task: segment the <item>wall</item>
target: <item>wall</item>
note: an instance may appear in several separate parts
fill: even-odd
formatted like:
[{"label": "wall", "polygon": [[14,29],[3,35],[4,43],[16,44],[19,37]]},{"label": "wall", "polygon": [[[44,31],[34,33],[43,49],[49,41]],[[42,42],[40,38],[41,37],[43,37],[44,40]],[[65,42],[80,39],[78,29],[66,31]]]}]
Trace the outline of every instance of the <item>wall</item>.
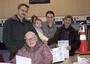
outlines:
[{"label": "wall", "polygon": [[26,3],[30,5],[30,9],[28,15],[29,17],[34,14],[36,14],[38,16],[44,16],[46,11],[49,10],[53,10],[55,12],[56,16],[62,16],[70,14],[75,16],[80,15],[90,15],[90,7],[89,9],[90,4],[90,0],[51,0],[51,3],[49,4],[29,4],[29,0],[0,0],[0,18],[7,18],[11,16],[16,13],[16,9],[18,4],[21,3]]}]

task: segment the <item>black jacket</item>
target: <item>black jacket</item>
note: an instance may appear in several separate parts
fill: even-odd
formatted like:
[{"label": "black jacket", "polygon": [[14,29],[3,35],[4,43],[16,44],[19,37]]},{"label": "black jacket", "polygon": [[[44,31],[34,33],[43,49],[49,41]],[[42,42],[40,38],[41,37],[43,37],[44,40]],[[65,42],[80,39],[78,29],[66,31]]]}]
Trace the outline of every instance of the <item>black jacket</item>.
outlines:
[{"label": "black jacket", "polygon": [[22,23],[19,18],[18,19],[17,15],[14,16],[6,20],[4,24],[3,35],[3,40],[7,48],[10,52],[13,57],[14,55],[17,51],[19,49],[23,46],[25,41],[24,40],[25,33],[29,31],[33,31],[37,36],[37,33],[30,21],[28,21],[25,19],[23,19]]},{"label": "black jacket", "polygon": [[[74,55],[76,50],[79,49],[80,45],[80,37],[78,33],[78,31],[77,31],[71,26],[68,28],[69,32],[69,45],[71,46],[70,55],[70,56]],[[57,30],[53,38],[49,39],[48,44],[48,45],[52,47],[52,46],[56,47],[57,45],[57,41],[62,39],[64,36],[62,38],[61,34],[62,35],[63,32],[64,34],[63,30],[65,29],[63,25],[62,27],[57,28]]]}]

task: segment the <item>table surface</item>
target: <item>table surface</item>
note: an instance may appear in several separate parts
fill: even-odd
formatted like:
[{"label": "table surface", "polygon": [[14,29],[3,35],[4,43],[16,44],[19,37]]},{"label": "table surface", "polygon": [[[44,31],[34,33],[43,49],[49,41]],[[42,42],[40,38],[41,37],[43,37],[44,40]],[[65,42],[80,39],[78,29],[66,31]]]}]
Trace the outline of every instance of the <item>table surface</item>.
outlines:
[{"label": "table surface", "polygon": [[74,64],[72,63],[77,62],[77,58],[78,56],[83,57],[85,57],[90,58],[90,55],[77,55],[73,56],[69,56],[71,57],[69,59],[64,61],[65,62],[59,63],[54,63],[57,64]]},{"label": "table surface", "polygon": [[[74,56],[70,56],[70,58],[69,59],[64,61],[65,62],[59,63],[53,63],[56,64],[74,64],[72,63],[77,62],[77,58],[78,56],[83,57],[90,58],[90,55],[76,55]],[[0,63],[1,64],[14,64],[12,63]]]}]

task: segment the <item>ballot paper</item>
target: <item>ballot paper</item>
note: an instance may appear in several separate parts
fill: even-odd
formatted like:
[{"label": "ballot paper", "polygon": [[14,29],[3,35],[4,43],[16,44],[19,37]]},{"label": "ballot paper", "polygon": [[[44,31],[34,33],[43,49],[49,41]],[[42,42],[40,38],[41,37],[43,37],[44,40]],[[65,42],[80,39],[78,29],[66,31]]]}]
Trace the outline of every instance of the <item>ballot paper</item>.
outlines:
[{"label": "ballot paper", "polygon": [[64,61],[64,57],[63,50],[59,47],[51,49],[51,52],[53,56],[53,63],[57,62]]},{"label": "ballot paper", "polygon": [[89,60],[88,58],[78,56],[77,59],[78,59],[78,63],[83,64],[88,64]]},{"label": "ballot paper", "polygon": [[31,59],[29,58],[17,55],[16,56],[16,64],[31,64]]},{"label": "ballot paper", "polygon": [[64,59],[69,59],[69,49],[68,51],[66,47],[69,46],[69,40],[59,40],[58,43],[58,47],[59,47],[64,51],[62,51],[64,55]]}]

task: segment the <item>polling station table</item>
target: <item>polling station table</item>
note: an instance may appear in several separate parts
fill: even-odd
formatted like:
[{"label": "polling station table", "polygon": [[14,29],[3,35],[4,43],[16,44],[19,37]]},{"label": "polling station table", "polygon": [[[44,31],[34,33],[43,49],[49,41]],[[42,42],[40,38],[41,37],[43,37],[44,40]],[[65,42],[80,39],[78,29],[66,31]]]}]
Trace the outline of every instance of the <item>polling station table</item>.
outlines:
[{"label": "polling station table", "polygon": [[[82,58],[89,58],[90,59],[90,55],[76,55],[74,56],[70,56],[69,59],[64,61],[65,62],[53,63],[56,64],[75,64],[73,63],[78,61],[77,57],[80,56]],[[90,61],[90,60],[89,60],[89,61]]]}]

